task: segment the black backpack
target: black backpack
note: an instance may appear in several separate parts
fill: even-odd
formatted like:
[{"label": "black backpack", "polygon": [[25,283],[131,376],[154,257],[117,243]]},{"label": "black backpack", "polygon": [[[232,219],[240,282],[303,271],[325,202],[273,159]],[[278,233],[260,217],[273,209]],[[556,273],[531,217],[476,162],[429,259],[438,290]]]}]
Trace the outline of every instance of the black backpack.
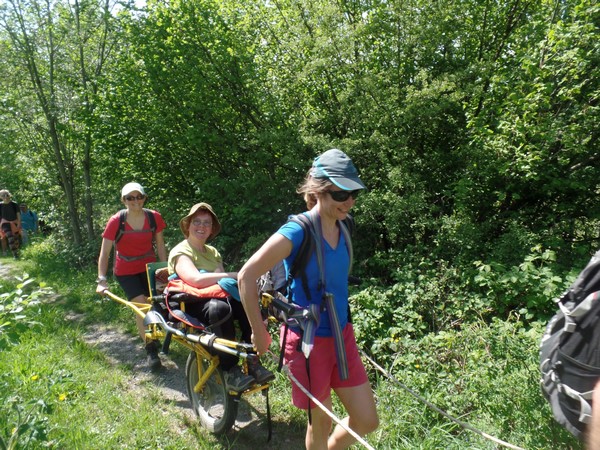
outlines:
[{"label": "black backpack", "polygon": [[556,302],[560,308],[547,326],[540,345],[540,367],[542,375],[541,384],[543,394],[550,403],[555,419],[576,437],[581,438],[591,418],[591,400],[595,384],[600,378],[600,251],[598,251],[566,292]]},{"label": "black backpack", "polygon": [[[116,235],[114,240],[115,244],[121,239],[125,231],[125,225],[127,217],[127,209],[122,209],[119,213],[119,227]],[[155,235],[156,229],[156,221],[154,215],[150,209],[143,208],[144,213],[145,213],[149,223],[153,236]]]}]

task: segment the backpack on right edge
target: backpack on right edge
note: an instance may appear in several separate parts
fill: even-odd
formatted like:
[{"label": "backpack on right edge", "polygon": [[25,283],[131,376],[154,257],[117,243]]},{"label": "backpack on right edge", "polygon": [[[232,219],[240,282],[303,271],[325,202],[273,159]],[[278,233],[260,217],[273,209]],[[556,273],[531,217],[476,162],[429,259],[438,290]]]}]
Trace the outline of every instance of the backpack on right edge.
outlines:
[{"label": "backpack on right edge", "polygon": [[559,307],[558,311],[548,324],[540,344],[540,369],[542,374],[541,385],[543,394],[550,403],[555,419],[576,437],[582,438],[587,425],[590,421],[592,409],[591,400],[594,387],[600,376],[600,251],[598,251],[566,292],[556,301]]}]

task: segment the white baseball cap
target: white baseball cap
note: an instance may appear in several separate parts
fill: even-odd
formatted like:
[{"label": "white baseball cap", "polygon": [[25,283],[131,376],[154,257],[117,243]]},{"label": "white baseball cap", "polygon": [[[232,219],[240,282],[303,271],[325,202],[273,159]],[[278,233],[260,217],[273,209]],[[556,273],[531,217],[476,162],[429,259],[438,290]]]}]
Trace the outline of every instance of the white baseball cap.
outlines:
[{"label": "white baseball cap", "polygon": [[130,182],[125,185],[122,189],[121,193],[121,197],[124,197],[135,191],[139,191],[142,195],[146,196],[146,194],[142,186],[138,183],[134,182]]}]

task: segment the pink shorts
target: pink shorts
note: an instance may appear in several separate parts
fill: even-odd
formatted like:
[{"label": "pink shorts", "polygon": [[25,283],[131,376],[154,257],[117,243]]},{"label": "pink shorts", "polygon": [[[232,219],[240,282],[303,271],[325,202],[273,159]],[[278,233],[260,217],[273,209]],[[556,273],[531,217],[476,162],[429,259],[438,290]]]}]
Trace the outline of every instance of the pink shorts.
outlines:
[{"label": "pink shorts", "polygon": [[[349,377],[345,380],[341,380],[338,373],[334,337],[315,337],[314,346],[309,359],[310,375],[310,385],[306,370],[306,360],[303,353],[298,349],[301,341],[301,336],[292,330],[288,329],[284,355],[284,361],[295,378],[321,402],[330,397],[331,389],[358,386],[368,381],[366,371],[360,358],[352,325],[348,323],[343,331],[346,352],[349,370]],[[309,409],[309,399],[296,384],[292,381],[292,401],[295,406],[301,409]],[[286,327],[281,327],[281,342],[283,342],[283,333]]]}]

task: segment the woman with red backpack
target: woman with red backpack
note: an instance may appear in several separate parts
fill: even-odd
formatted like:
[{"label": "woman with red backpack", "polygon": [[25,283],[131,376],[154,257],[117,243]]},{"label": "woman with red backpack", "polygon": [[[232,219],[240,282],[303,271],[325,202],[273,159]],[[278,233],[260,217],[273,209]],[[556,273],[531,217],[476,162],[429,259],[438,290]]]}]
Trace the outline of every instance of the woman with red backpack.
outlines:
[{"label": "woman with red backpack", "polygon": [[[98,274],[96,292],[102,296],[108,288],[107,279],[109,256],[114,245],[115,251],[113,273],[130,302],[145,303],[150,295],[146,274],[146,264],[157,261],[155,251],[160,261],[167,261],[167,254],[163,234],[166,225],[161,215],[156,211],[143,208],[147,196],[142,186],[138,183],[127,183],[121,190],[121,200],[126,208],[115,214],[109,219],[102,236],[102,241],[98,263]],[[148,362],[151,369],[155,370],[161,368],[161,362],[158,354],[159,350],[157,341],[149,341],[145,346],[148,356]],[[140,335],[145,342],[145,327],[141,318],[136,316],[137,324]]]}]

